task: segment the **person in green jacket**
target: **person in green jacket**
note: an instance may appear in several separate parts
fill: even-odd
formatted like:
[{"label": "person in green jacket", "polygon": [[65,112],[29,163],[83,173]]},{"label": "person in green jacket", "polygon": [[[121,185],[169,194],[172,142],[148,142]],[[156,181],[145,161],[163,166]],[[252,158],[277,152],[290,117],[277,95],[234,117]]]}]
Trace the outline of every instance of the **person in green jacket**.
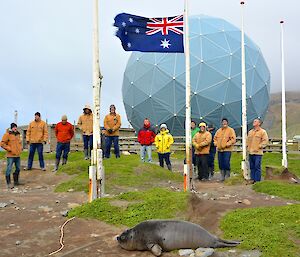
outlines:
[{"label": "person in green jacket", "polygon": [[[192,141],[194,137],[197,133],[198,131],[199,133],[200,129],[197,125],[195,121],[191,121],[191,139]],[[194,170],[196,173],[196,162],[195,149],[193,145],[192,146],[192,163],[194,166]]]}]

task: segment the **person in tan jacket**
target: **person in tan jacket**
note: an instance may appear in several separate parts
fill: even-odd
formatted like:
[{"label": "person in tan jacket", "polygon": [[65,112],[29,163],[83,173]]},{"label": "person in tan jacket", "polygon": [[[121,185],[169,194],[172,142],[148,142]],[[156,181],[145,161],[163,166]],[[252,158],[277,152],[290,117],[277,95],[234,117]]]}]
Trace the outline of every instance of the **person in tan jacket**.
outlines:
[{"label": "person in tan jacket", "polygon": [[249,161],[251,173],[251,179],[253,183],[258,182],[256,181],[261,181],[261,163],[263,154],[263,150],[267,145],[269,140],[268,137],[267,133],[265,130],[261,128],[262,121],[258,118],[253,120],[253,128],[248,132],[247,143],[247,149],[249,153]]},{"label": "person in tan jacket", "polygon": [[209,153],[212,140],[212,138],[211,133],[206,130],[206,123],[202,122],[199,125],[200,129],[201,130],[194,135],[192,142],[195,149],[196,163],[198,171],[198,179],[204,181],[209,179],[208,160]]},{"label": "person in tan jacket", "polygon": [[116,158],[120,158],[119,141],[119,130],[121,126],[121,119],[120,115],[116,113],[116,108],[114,104],[110,105],[110,112],[109,114],[105,116],[104,123],[105,133],[106,139],[105,146],[106,144],[105,155],[106,158],[110,158],[110,151],[112,143],[114,144],[114,151]]},{"label": "person in tan jacket", "polygon": [[84,156],[85,160],[86,160],[90,159],[91,155],[91,151],[93,148],[93,115],[91,107],[89,105],[85,105],[85,106],[83,109],[83,114],[79,117],[77,125],[82,132],[84,145]]},{"label": "person in tan jacket", "polygon": [[30,144],[29,156],[28,159],[27,170],[31,170],[36,149],[38,153],[40,168],[44,171],[46,171],[43,154],[43,144],[46,144],[48,139],[48,133],[47,126],[46,122],[42,121],[41,118],[41,114],[38,112],[36,112],[34,121],[31,122],[28,127],[26,134],[26,138],[27,144]]},{"label": "person in tan jacket", "polygon": [[214,145],[216,146],[218,153],[218,157],[219,167],[221,175],[221,181],[223,181],[227,178],[230,177],[230,165],[231,153],[233,149],[233,147],[236,142],[236,136],[235,132],[232,128],[228,126],[228,119],[224,118],[222,120],[222,128],[218,129],[214,137]]},{"label": "person in tan jacket", "polygon": [[6,158],[7,156],[7,164],[6,175],[5,173],[7,186],[8,189],[12,189],[11,182],[11,176],[10,176],[12,169],[14,163],[15,165],[15,171],[13,174],[14,184],[15,186],[20,185],[19,181],[20,165],[20,155],[22,151],[22,146],[21,141],[20,134],[17,129],[17,124],[13,123],[11,123],[10,129],[7,130],[7,131],[2,138],[1,143],[1,147],[5,150],[7,151]]}]

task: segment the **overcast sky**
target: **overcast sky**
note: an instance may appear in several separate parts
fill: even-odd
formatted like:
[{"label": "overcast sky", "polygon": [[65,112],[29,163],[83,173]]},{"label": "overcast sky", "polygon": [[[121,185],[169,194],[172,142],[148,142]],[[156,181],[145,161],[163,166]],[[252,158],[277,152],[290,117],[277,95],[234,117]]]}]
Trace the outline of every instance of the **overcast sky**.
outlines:
[{"label": "overcast sky", "polygon": [[[43,119],[47,119],[49,123],[55,123],[60,120],[61,114],[67,114],[70,122],[77,120],[82,111],[82,107],[87,103],[92,103],[92,0],[0,0],[0,93],[1,99],[0,126],[0,135],[13,120],[14,109],[19,111],[19,125],[26,124],[33,119],[33,114],[37,111],[41,111]],[[299,13],[300,3],[296,0],[248,0],[245,7],[245,31],[260,47],[271,72],[271,92],[278,92],[280,88],[280,20],[285,19],[286,80],[287,84],[287,90],[297,90],[300,77],[299,29],[300,23]],[[172,16],[183,13],[184,0],[153,0],[149,1],[141,0],[99,0],[100,48],[100,65],[104,77],[102,90],[101,121],[111,103],[116,104],[117,111],[121,114],[124,126],[128,126],[123,104],[121,91],[123,74],[130,53],[124,52],[118,39],[114,35],[113,20],[116,14],[123,12],[149,17]],[[238,0],[190,0],[190,15],[203,14],[223,18],[240,28],[240,6]]]}]

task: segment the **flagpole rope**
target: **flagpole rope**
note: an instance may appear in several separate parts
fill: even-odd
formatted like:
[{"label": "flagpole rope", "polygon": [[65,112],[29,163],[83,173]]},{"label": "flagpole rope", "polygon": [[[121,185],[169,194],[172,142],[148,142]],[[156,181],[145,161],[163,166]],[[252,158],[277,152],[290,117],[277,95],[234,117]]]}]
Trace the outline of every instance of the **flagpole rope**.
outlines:
[{"label": "flagpole rope", "polygon": [[61,251],[64,247],[63,239],[64,235],[64,228],[66,224],[76,218],[74,217],[73,217],[69,219],[62,224],[64,225],[62,225],[60,230],[61,234],[60,239],[60,243],[61,247],[57,250],[50,253],[49,252],[49,256],[53,255]]}]

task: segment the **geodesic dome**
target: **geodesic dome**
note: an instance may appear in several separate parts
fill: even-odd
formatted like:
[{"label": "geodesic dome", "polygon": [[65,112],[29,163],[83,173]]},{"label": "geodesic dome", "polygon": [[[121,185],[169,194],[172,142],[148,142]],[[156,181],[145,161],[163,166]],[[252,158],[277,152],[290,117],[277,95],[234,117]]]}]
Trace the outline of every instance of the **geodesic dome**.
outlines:
[{"label": "geodesic dome", "polygon": [[[191,89],[191,99],[192,119],[198,121],[203,120],[218,126],[223,117],[228,118],[230,125],[239,131],[242,122],[241,114],[241,33],[239,29],[223,19],[215,18],[201,15],[189,17],[190,27]],[[147,53],[133,52],[129,60],[124,75],[122,92],[124,104],[128,119],[132,126],[137,130],[142,126],[144,118],[148,117],[153,125],[167,124],[172,134],[177,135],[184,135],[185,117],[185,59],[183,53]],[[270,75],[267,65],[259,48],[251,39],[245,36],[246,68],[247,103],[247,113],[248,123],[251,123],[254,118],[259,117],[264,118],[269,103],[270,85]]]}]

